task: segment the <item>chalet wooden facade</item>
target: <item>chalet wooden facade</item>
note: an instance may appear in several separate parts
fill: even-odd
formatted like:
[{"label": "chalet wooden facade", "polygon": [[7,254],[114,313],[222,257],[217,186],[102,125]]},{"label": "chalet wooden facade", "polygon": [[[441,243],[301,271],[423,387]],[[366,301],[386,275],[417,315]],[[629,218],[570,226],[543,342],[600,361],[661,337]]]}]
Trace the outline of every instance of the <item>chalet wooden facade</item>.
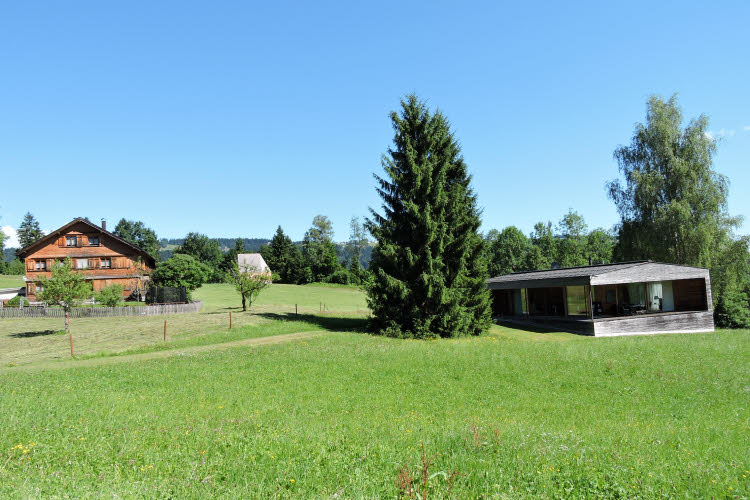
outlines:
[{"label": "chalet wooden facade", "polygon": [[515,273],[489,279],[487,283],[493,297],[493,315],[503,320],[538,324],[552,328],[599,336],[660,333],[703,332],[714,330],[712,297],[710,275],[708,269],[643,261]]},{"label": "chalet wooden facade", "polygon": [[74,268],[86,277],[96,291],[113,284],[121,284],[124,289],[123,296],[127,298],[137,291],[142,291],[150,273],[155,266],[154,258],[136,246],[118,237],[106,230],[106,222],[99,226],[83,218],[77,218],[33,244],[18,251],[17,256],[25,261],[26,271],[24,278],[27,298],[32,301],[36,300],[39,287],[38,276],[50,277],[53,266],[67,258],[71,259]]}]

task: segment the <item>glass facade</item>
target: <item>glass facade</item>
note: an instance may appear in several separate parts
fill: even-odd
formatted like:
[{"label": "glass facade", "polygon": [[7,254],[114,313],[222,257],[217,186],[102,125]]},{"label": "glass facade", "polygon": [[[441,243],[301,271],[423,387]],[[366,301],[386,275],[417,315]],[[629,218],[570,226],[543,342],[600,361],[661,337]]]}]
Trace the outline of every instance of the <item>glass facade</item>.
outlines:
[{"label": "glass facade", "polygon": [[586,316],[588,313],[588,299],[585,286],[566,286],[567,306],[567,312],[569,316]]}]

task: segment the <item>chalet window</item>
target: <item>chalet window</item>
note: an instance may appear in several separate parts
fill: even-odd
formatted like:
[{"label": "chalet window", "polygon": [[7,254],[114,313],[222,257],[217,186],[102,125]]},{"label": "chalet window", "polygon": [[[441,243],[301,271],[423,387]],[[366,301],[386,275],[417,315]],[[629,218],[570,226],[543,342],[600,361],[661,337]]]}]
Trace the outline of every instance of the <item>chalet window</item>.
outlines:
[{"label": "chalet window", "polygon": [[90,266],[89,265],[88,259],[77,259],[77,269],[86,269]]},{"label": "chalet window", "polygon": [[102,258],[100,261],[100,267],[103,268],[111,268],[111,259],[109,258]]},{"label": "chalet window", "polygon": [[99,241],[99,236],[89,236],[88,241],[89,246],[97,246],[100,244]]},{"label": "chalet window", "polygon": [[74,247],[77,246],[77,237],[75,236],[67,236],[66,239],[66,246],[70,247]]},{"label": "chalet window", "polygon": [[35,270],[46,270],[47,266],[46,265],[46,261],[36,261],[35,264]]},{"label": "chalet window", "polygon": [[35,288],[36,293],[42,292],[45,289],[39,285],[36,285]]}]

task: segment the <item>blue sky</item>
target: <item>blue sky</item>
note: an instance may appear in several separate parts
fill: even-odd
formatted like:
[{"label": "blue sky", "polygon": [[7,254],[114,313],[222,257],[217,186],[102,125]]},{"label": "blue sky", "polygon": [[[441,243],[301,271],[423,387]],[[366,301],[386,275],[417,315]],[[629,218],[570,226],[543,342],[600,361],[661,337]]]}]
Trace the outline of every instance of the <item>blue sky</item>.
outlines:
[{"label": "blue sky", "polygon": [[461,143],[484,214],[483,230],[515,225],[528,232],[537,220],[557,220],[571,207],[582,213],[591,227],[615,225],[617,214],[603,186],[618,174],[612,151],[630,140],[635,123],[644,120],[647,96],[679,94],[686,118],[708,114],[714,134],[722,140],[714,167],[731,179],[730,212],[750,215],[750,109],[749,2],[593,2],[548,6],[526,2],[268,2],[256,5],[250,2],[5,2],[0,12],[0,225],[16,226],[29,209],[46,229],[53,229],[80,215],[115,222],[122,217],[143,221],[164,237],[180,237],[194,230],[213,236],[269,237],[279,223],[294,239],[300,239],[317,213],[331,217],[338,241],[348,238],[348,219],[379,205],[372,178],[393,136],[388,116],[405,93],[415,92],[448,116]]}]

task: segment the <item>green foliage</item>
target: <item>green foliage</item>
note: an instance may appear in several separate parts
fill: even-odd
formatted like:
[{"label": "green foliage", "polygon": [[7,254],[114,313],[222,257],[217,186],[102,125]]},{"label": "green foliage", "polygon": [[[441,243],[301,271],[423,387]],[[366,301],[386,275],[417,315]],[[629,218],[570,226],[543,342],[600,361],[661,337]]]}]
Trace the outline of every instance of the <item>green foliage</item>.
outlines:
[{"label": "green foliage", "polygon": [[151,275],[151,279],[155,285],[169,287],[185,287],[188,292],[193,291],[207,281],[212,272],[207,266],[190,255],[181,254],[177,254],[163,262],[159,262]]},{"label": "green foliage", "polygon": [[340,268],[336,246],[332,243],[333,232],[332,225],[328,217],[321,215],[316,215],[313,220],[312,226],[306,233],[303,242],[303,255],[312,273],[313,281],[324,281]]},{"label": "green foliage", "polygon": [[182,254],[191,256],[208,267],[209,271],[207,279],[208,282],[223,282],[225,278],[225,273],[222,269],[224,256],[220,247],[216,240],[209,238],[205,235],[191,232],[186,237],[182,245],[175,250],[175,254]]},{"label": "green foliage", "polygon": [[44,235],[43,231],[42,231],[38,222],[29,211],[25,215],[21,224],[17,231],[20,247],[24,248],[32,244],[41,239]]},{"label": "green foliage", "polygon": [[539,221],[534,227],[530,237],[532,243],[538,250],[532,255],[534,264],[538,267],[534,269],[550,269],[553,263],[557,262],[558,254],[557,245],[557,241],[554,235],[551,222],[544,223]]},{"label": "green foliage", "polygon": [[244,242],[242,238],[236,238],[234,242],[233,247],[228,250],[224,255],[223,260],[221,265],[221,269],[225,272],[231,272],[233,268],[238,262],[237,258],[239,254],[246,253]]},{"label": "green foliage", "polygon": [[367,221],[367,227],[378,243],[370,265],[374,276],[367,289],[368,303],[372,311],[374,328],[380,333],[421,338],[478,335],[490,325],[489,294],[485,287],[487,268],[483,253],[483,240],[478,232],[480,218],[475,195],[470,186],[471,179],[447,120],[439,111],[432,114],[416,96],[411,95],[401,102],[401,114],[393,112],[391,117],[395,131],[394,146],[382,160],[386,178],[375,176],[379,185],[377,191],[383,201],[383,216],[371,209],[373,219]]},{"label": "green foliage", "polygon": [[242,309],[245,312],[252,304],[261,292],[270,285],[272,276],[268,273],[260,272],[263,270],[257,269],[246,269],[240,270],[236,263],[227,275],[227,281],[235,286],[236,291],[241,295]]},{"label": "green foliage", "polygon": [[613,250],[616,239],[612,234],[600,228],[587,232],[587,226],[583,217],[572,209],[560,220],[554,232],[551,223],[537,223],[529,239],[515,226],[506,227],[503,231],[490,230],[485,239],[485,247],[489,273],[494,276],[522,271],[548,269],[555,263],[562,267],[567,267],[608,263],[612,262]]},{"label": "green foliage", "polygon": [[496,276],[520,271],[529,270],[532,249],[532,245],[530,239],[524,235],[522,231],[514,226],[508,226],[500,232],[496,230],[490,230],[485,239],[485,249],[488,266],[489,276]]},{"label": "green foliage", "polygon": [[115,307],[124,300],[122,296],[124,289],[123,285],[113,284],[103,288],[94,295],[96,301],[103,305],[110,307]]},{"label": "green foliage", "polygon": [[612,233],[601,228],[598,228],[591,231],[586,238],[586,251],[587,259],[590,259],[592,264],[604,264],[611,263],[613,259],[613,249],[618,239]]},{"label": "green foliage", "polygon": [[630,145],[619,147],[614,154],[624,179],[612,181],[609,185],[609,193],[616,205],[621,218],[618,252],[628,259],[649,259],[711,268],[719,241],[740,221],[727,214],[728,180],[712,169],[716,143],[708,134],[708,118],[702,115],[682,129],[682,112],[675,95],[667,101],[655,96],[649,99],[646,124],[638,124]]},{"label": "green foliage", "polygon": [[21,295],[16,295],[16,296],[10,299],[6,302],[6,306],[11,307],[19,307],[20,304],[23,300],[23,305],[26,306],[30,303],[29,302],[26,298],[19,296]]},{"label": "green foliage", "polygon": [[306,264],[301,251],[283,231],[280,225],[269,244],[261,246],[260,252],[270,269],[278,275],[280,283],[297,284],[304,284],[312,281],[312,277],[309,278],[305,270]]},{"label": "green foliage", "polygon": [[351,275],[348,269],[341,267],[328,276],[325,282],[339,284],[359,284],[358,279]]},{"label": "green foliage", "polygon": [[145,226],[144,222],[138,221],[132,221],[122,218],[115,227],[113,234],[131,243],[146,252],[158,261],[160,258],[159,251],[160,245],[155,231]]},{"label": "green foliage", "polygon": [[587,265],[589,264],[586,253],[587,245],[587,226],[582,216],[578,212],[571,210],[563,216],[557,227],[557,233],[559,237],[557,241],[557,261],[560,267],[571,267]]},{"label": "green foliage", "polygon": [[10,275],[25,275],[25,269],[24,262],[17,258],[10,262],[9,262],[4,273]]}]

